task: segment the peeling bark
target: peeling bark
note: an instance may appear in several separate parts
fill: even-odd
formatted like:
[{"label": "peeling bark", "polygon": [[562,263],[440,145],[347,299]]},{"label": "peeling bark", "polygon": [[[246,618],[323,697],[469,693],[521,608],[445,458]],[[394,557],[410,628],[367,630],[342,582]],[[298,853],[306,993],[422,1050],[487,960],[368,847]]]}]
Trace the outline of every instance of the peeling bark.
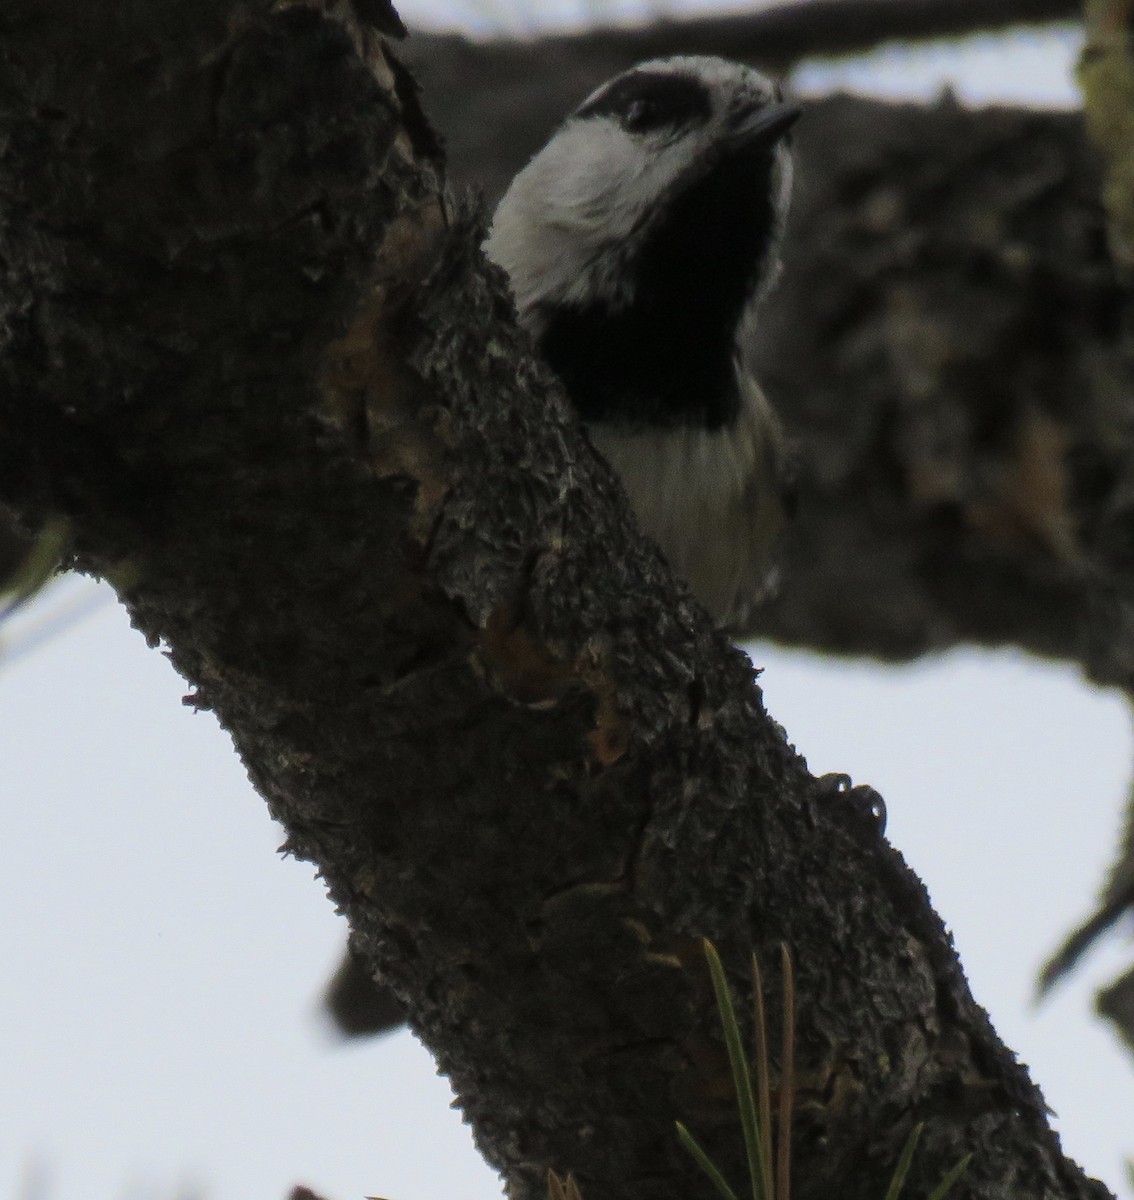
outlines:
[{"label": "peeling bark", "polygon": [[[682,1118],[736,1177],[741,1152],[699,937],[717,941],[743,990],[750,950],[770,964],[782,939],[796,959],[798,1088],[794,1196],[854,1199],[881,1195],[913,1122],[928,1122],[908,1187],[923,1192],[969,1151],[968,1196],[1105,1197],[1060,1152],[1039,1094],[972,999],[948,938],[917,880],[842,786],[814,780],[764,709],[747,659],[719,635],[635,529],[620,491],[511,321],[502,281],[476,253],[480,230],[443,192],[434,140],[417,112],[415,92],[377,34],[384,13],[311,3],[102,4],[95,13],[59,0],[10,0],[0,19],[0,499],[30,521],[61,513],[73,523],[75,564],[113,580],[137,625],[193,684],[192,703],[215,709],[297,854],[314,861],[366,954],[403,995],[412,1022],[451,1079],[481,1147],[517,1197],[541,1196],[548,1168],[575,1175],[586,1199],[688,1197],[695,1177],[672,1132]],[[1025,442],[1044,465],[1051,456],[1044,427]],[[765,997],[775,1023],[779,980]]]}]

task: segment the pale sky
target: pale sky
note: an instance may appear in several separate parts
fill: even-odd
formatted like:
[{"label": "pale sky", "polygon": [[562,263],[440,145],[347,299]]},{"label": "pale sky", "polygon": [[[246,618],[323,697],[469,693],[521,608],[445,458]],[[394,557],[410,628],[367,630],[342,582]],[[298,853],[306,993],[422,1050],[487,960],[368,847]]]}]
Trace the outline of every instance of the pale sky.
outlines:
[{"label": "pale sky", "polygon": [[[318,991],[340,950],[343,931],[309,866],[275,855],[281,838],[212,717],[180,706],[186,687],[109,602],[37,647],[25,640],[51,609],[89,594],[95,585],[71,580],[5,634],[17,653],[0,662],[0,758],[8,791],[0,860],[0,1197],[33,1200],[282,1200],[292,1184],[303,1181],[335,1200],[377,1195],[397,1200],[492,1200],[499,1180],[481,1163],[428,1056],[408,1034],[353,1046],[333,1043],[315,1013]],[[1093,990],[1123,968],[1122,940],[1106,945],[1037,1012],[1029,1005],[1035,971],[1066,930],[1086,914],[1115,845],[1133,754],[1129,716],[1119,696],[1086,686],[1074,670],[1011,654],[960,653],[901,670],[755,648],[768,705],[817,773],[839,769],[880,789],[889,804],[889,836],[923,878],[955,937],[976,996],[1042,1086],[1070,1153],[1116,1190],[1123,1186],[1123,1158],[1134,1157],[1134,1062],[1091,1013]],[[883,53],[854,68],[809,68],[800,73],[802,91],[835,85],[926,97],[949,81],[972,103],[1031,97],[1046,104],[1073,103],[1071,38],[1047,36],[948,51]],[[509,7],[468,3],[469,16]]]}]

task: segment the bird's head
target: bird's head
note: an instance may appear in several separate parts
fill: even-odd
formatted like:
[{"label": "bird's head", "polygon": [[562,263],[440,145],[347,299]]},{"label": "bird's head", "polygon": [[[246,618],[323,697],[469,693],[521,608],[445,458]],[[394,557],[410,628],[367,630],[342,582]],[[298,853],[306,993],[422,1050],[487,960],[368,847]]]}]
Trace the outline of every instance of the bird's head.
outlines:
[{"label": "bird's head", "polygon": [[734,328],[741,314],[774,276],[791,183],[791,161],[786,135],[800,111],[783,101],[776,83],[745,65],[710,57],[677,57],[642,63],[602,85],[573,112],[513,182],[498,207],[486,245],[487,254],[508,272],[521,317],[539,334],[556,309],[590,309],[601,305],[611,314],[640,303],[698,304],[706,294]]}]

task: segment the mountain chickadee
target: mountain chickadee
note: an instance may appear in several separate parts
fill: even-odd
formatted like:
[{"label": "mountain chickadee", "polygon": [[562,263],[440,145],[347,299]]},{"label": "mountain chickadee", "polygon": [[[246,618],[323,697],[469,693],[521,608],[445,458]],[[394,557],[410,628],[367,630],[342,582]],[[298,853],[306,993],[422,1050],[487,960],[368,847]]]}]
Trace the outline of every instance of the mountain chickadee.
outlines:
[{"label": "mountain chickadee", "polygon": [[[800,114],[771,81],[746,66],[710,57],[680,57],[643,63],[601,86],[573,113],[515,179],[498,206],[484,250],[509,275],[519,314],[590,430],[591,438],[619,473],[642,523],[718,622],[737,627],[768,587],[770,550],[781,520],[785,484],[784,445],[778,422],[745,363],[743,347],[758,303],[776,276],[792,173],[786,134]],[[327,1009],[343,1034],[363,1035],[387,1031],[400,1024],[400,1004],[350,951],[325,995]]]},{"label": "mountain chickadee", "polygon": [[779,271],[778,250],[789,201],[792,169],[786,134],[801,113],[770,80],[745,65],[710,57],[676,57],[642,63],[601,86],[572,113],[515,179],[498,205],[484,250],[509,276],[519,315],[586,423],[594,443],[620,475],[642,524],[719,624],[741,628],[770,583],[770,550],[781,523],[786,470],[780,425],[746,363],[744,349],[758,304]]}]

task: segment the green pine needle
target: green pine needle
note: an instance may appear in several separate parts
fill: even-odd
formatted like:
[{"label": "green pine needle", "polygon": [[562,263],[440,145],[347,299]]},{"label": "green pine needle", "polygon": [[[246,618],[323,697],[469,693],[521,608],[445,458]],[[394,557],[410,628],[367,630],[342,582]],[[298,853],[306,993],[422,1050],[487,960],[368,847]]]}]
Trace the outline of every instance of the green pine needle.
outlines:
[{"label": "green pine needle", "polygon": [[716,1188],[723,1200],[737,1200],[736,1196],[716,1166],[686,1127],[679,1121],[675,1122],[679,1139]]},{"label": "green pine needle", "polygon": [[[779,1122],[778,1168],[772,1168],[770,1073],[762,983],[758,963],[753,958],[753,985],[756,1044],[755,1055],[756,1085],[759,1092],[759,1109],[728,982],[720,959],[711,941],[702,940],[729,1058],[750,1173],[752,1200],[790,1200],[790,1127],[795,1088],[794,1079],[794,975],[788,947],[781,944],[784,980],[784,1017]],[[705,1151],[681,1122],[676,1122],[678,1138],[711,1182],[722,1200],[738,1200],[736,1195]],[[885,1200],[899,1200],[925,1126],[919,1121],[910,1131],[886,1192]],[[944,1200],[965,1172],[973,1157],[969,1153],[947,1173],[926,1200]]]},{"label": "green pine needle", "polygon": [[973,1157],[971,1152],[962,1158],[946,1175],[941,1182],[930,1195],[928,1200],[944,1200],[956,1182],[962,1177]]},{"label": "green pine needle", "polygon": [[720,959],[712,943],[704,939],[704,949],[722,1024],[723,1033],[737,1096],[738,1108],[748,1161],[753,1200],[773,1200],[765,1192],[764,1184],[768,1167],[764,1161],[764,1151],[750,1073],[732,1000],[731,991]]},{"label": "green pine needle", "polygon": [[913,1127],[908,1137],[886,1193],[885,1200],[898,1200],[903,1185],[913,1160],[917,1145],[924,1127],[924,1123],[920,1122]]}]

